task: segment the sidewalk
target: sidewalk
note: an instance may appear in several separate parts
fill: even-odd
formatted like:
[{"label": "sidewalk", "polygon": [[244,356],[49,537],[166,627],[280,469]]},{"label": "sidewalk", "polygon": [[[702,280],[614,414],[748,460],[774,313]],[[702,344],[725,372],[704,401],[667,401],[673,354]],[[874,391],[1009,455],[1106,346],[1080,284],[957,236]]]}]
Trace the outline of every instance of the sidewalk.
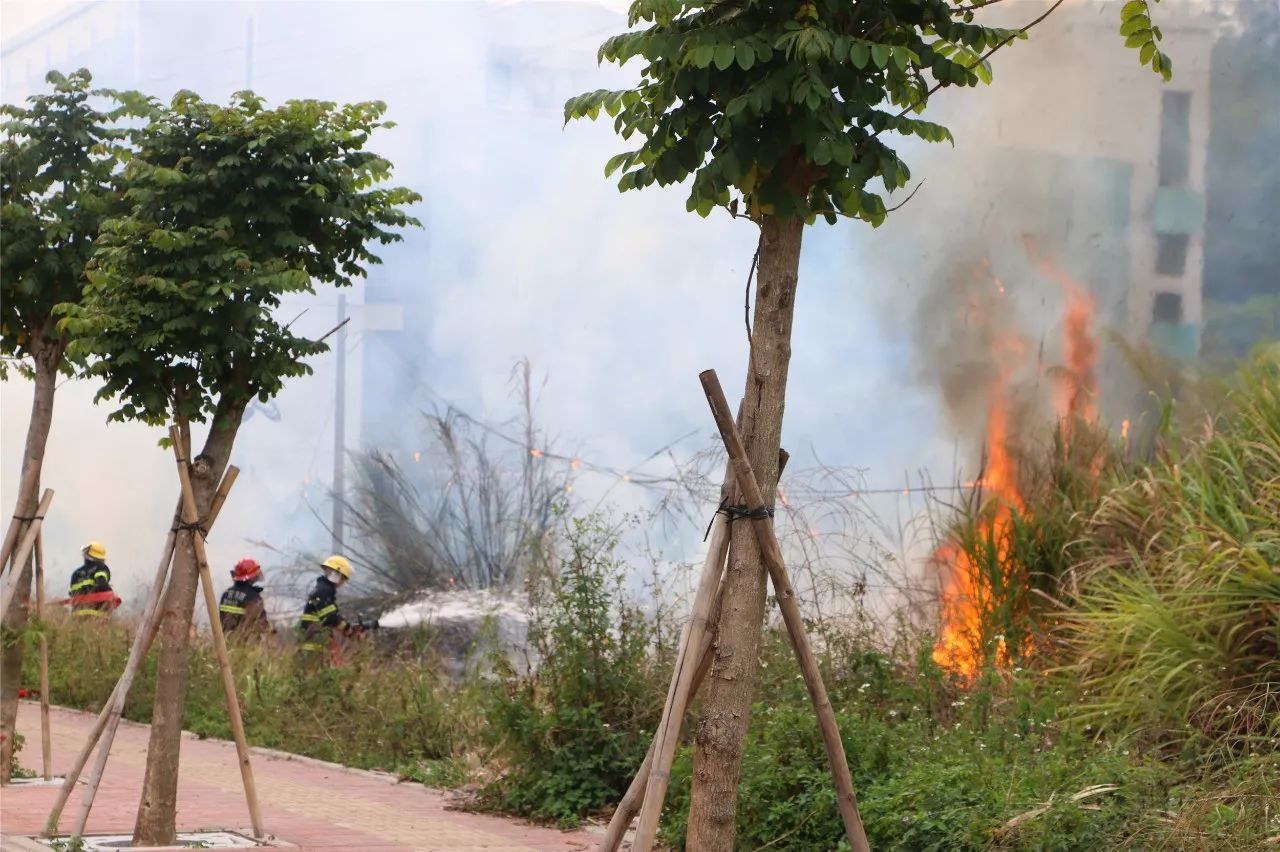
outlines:
[{"label": "sidewalk", "polygon": [[[254,749],[252,763],[267,830],[271,834],[302,849],[328,852],[399,851],[464,852],[572,852],[593,848],[593,836],[585,832],[565,833],[500,818],[446,810],[444,795],[416,784],[398,784],[392,777]],[[220,829],[246,830],[249,822],[233,743],[183,736],[177,820],[179,830]],[[148,726],[122,723],[88,825],[88,834],[132,832],[145,763]],[[0,831],[5,836],[35,834],[41,830],[57,791],[55,787],[5,787],[0,802]],[[54,773],[62,772],[74,760],[95,717],[55,707],[52,712]],[[20,758],[27,769],[38,768],[40,748],[39,714],[37,706],[24,701],[20,709],[18,731],[27,739]],[[63,812],[61,827],[66,832],[73,823],[84,785],[80,784]]]}]

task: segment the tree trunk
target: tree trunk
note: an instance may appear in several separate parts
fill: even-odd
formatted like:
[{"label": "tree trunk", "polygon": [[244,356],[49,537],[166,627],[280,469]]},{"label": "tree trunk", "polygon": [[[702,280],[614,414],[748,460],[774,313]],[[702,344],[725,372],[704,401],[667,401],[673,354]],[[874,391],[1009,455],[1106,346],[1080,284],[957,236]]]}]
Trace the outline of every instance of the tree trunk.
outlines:
[{"label": "tree trunk", "polygon": [[[190,636],[198,582],[198,566],[190,535],[199,533],[181,533],[178,540],[168,587],[159,614],[159,647],[154,704],[142,795],[137,813],[133,842],[134,846],[166,846],[176,844],[176,806],[181,736],[189,671]],[[192,466],[191,477],[199,518],[208,517],[218,484],[228,463],[242,412],[238,410],[215,421],[200,457]]]},{"label": "tree trunk", "polygon": [[[10,776],[20,683],[25,646],[21,637],[27,626],[29,597],[33,560],[28,558],[22,565],[13,565],[10,570],[20,571],[17,592],[9,606],[10,611],[3,614],[3,629],[0,634],[0,706],[0,783],[8,784]],[[31,483],[31,490],[18,494],[14,515],[29,516],[37,506],[41,468],[51,424],[58,368],[61,361],[62,350],[60,346],[53,346],[35,355],[35,386],[22,467],[20,483]]]},{"label": "tree trunk", "polygon": [[[758,674],[760,640],[766,592],[766,571],[750,523],[733,525],[713,667],[696,732],[694,766],[686,848],[692,852],[732,852],[735,844],[735,816],[743,747]],[[740,423],[748,456],[765,499],[772,505],[776,490],[791,333],[804,221],[765,218],[762,227],[751,350]]]}]

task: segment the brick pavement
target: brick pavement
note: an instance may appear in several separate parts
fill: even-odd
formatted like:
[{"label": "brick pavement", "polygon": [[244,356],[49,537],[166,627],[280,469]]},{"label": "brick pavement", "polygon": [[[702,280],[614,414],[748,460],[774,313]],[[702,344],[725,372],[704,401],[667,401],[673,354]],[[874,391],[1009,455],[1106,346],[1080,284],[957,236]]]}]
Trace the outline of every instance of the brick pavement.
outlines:
[{"label": "brick pavement", "polygon": [[[592,848],[593,834],[561,832],[494,817],[446,810],[444,794],[415,784],[398,783],[391,777],[254,748],[252,762],[267,830],[279,839],[314,852],[428,852],[572,852]],[[177,822],[180,831],[221,828],[245,830],[249,824],[233,743],[185,736],[182,744]],[[121,726],[88,825],[88,833],[127,833],[132,831],[146,758],[148,726],[125,722]],[[41,830],[57,791],[53,787],[7,787],[0,796],[0,831],[4,836],[33,834]],[[54,773],[68,767],[81,747],[95,717],[55,707],[52,714]],[[24,702],[19,715],[19,732],[25,737],[24,766],[39,760],[39,715],[36,706]],[[61,828],[69,831],[78,807],[83,783],[64,810]]]}]

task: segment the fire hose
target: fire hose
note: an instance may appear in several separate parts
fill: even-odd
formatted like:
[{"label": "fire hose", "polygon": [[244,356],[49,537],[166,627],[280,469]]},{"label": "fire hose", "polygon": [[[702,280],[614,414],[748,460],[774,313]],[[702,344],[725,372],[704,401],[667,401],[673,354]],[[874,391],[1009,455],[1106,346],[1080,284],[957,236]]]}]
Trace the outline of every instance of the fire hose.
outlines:
[{"label": "fire hose", "polygon": [[119,608],[123,600],[112,591],[101,591],[56,600],[49,602],[55,605],[84,605],[102,603],[106,602],[111,604],[111,609]]}]

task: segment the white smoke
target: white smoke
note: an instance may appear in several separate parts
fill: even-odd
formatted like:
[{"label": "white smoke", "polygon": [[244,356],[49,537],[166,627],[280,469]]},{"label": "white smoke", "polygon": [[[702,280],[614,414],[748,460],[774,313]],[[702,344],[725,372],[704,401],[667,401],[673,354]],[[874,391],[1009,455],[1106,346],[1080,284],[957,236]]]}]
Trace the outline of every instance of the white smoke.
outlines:
[{"label": "white smoke", "polygon": [[[539,407],[545,428],[570,440],[581,455],[623,469],[690,429],[714,434],[696,374],[715,366],[731,398],[741,389],[746,348],[741,300],[756,235],[750,226],[718,215],[702,221],[684,212],[684,187],[619,195],[602,173],[603,162],[626,146],[604,121],[561,129],[563,100],[588,89],[624,85],[632,69],[596,68],[595,46],[626,25],[619,3],[550,2],[298,3],[150,2],[87,3],[70,21],[4,45],[5,100],[15,100],[38,85],[48,67],[90,67],[98,84],[167,97],[184,87],[217,101],[248,85],[269,99],[385,100],[397,125],[370,145],[397,164],[396,180],[422,192],[425,230],[408,232],[352,300],[348,442],[353,448],[378,437],[361,433],[361,406],[383,412],[369,428],[402,438],[418,428],[418,409],[433,400],[455,402],[480,417],[509,411],[511,364],[526,356],[547,379]],[[1011,246],[1029,221],[1048,221],[1072,251],[1089,251],[1087,228],[1068,236],[1051,190],[1010,173],[1000,139],[1010,126],[1043,122],[1083,140],[1128,96],[1085,72],[1101,58],[1148,76],[1109,25],[1106,37],[1051,20],[997,61],[994,88],[938,95],[938,117],[956,130],[956,147],[903,145],[921,192],[879,232],[854,223],[810,228],[803,257],[784,443],[802,467],[818,457],[828,464],[866,468],[869,485],[896,487],[922,470],[949,482],[980,438],[949,418],[916,333],[951,268],[985,253],[972,241]],[[176,491],[172,457],[156,446],[159,430],[104,422],[106,409],[90,405],[94,388],[71,382],[60,390],[44,479],[58,493],[47,528],[51,566],[71,568],[83,539],[103,539],[124,593],[137,595],[151,575]],[[241,434],[233,461],[244,470],[209,545],[218,570],[253,552],[255,540],[318,552],[329,546],[323,527],[332,462],[333,354],[315,360],[315,376],[289,383],[278,401],[278,422],[257,411]],[[24,382],[3,384],[3,505],[11,505],[30,392]],[[381,301],[392,294],[401,302],[404,330],[392,339],[363,324],[363,300]],[[317,335],[333,325],[333,293],[318,294],[302,322]],[[1028,323],[1034,334],[1054,335],[1058,309],[1049,304]],[[1125,117],[1156,134],[1158,97]],[[589,500],[617,483],[583,477],[577,491]],[[625,507],[642,504],[645,494],[619,489],[612,496]],[[876,504],[889,518],[905,504],[889,496]],[[1008,11],[1020,23],[1038,3],[1025,2]]]}]

